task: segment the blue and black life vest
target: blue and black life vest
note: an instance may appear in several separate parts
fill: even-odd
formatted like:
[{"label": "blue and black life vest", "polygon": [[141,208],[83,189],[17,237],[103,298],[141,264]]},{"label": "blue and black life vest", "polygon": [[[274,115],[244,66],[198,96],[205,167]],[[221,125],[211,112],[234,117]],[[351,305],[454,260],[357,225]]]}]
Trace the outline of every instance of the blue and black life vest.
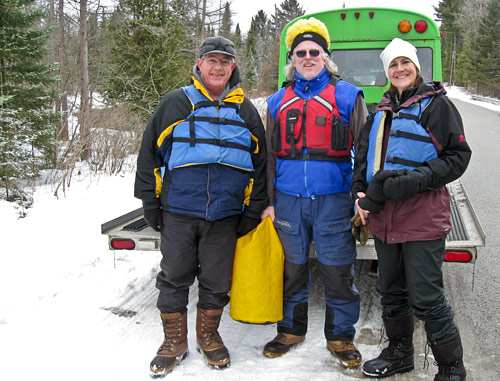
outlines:
[{"label": "blue and black life vest", "polygon": [[271,139],[273,148],[279,158],[284,159],[311,160],[336,161],[349,162],[351,158],[351,151],[353,139],[350,129],[342,119],[335,101],[335,84],[329,84],[320,93],[309,99],[303,99],[296,94],[291,86],[287,87],[279,108],[276,119],[276,126]]},{"label": "blue and black life vest", "polygon": [[366,177],[369,183],[374,174],[376,162],[384,164],[379,168],[385,170],[414,169],[428,161],[438,157],[438,152],[428,132],[422,125],[420,120],[422,113],[432,100],[432,97],[428,97],[421,100],[417,103],[396,113],[392,113],[392,119],[391,128],[385,157],[382,161],[382,140],[384,136],[384,115],[389,116],[391,114],[384,111],[380,111],[375,114],[369,136]]},{"label": "blue and black life vest", "polygon": [[193,111],[186,119],[181,121],[173,128],[172,137],[172,149],[168,164],[169,170],[176,168],[193,165],[217,163],[237,168],[246,171],[253,171],[251,156],[252,136],[244,120],[240,117],[238,112],[242,99],[238,99],[230,94],[222,100],[211,100],[193,85],[189,85],[182,89],[193,105]]}]

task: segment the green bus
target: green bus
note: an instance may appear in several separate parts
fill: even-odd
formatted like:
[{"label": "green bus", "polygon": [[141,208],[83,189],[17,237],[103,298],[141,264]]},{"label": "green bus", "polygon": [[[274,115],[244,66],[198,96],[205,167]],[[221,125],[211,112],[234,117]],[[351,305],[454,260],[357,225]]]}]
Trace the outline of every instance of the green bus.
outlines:
[{"label": "green bus", "polygon": [[441,52],[441,34],[435,22],[427,16],[412,11],[388,8],[365,8],[343,8],[304,15],[292,21],[286,25],[280,37],[279,85],[285,81],[283,69],[287,62],[286,33],[289,26],[299,19],[313,17],[323,22],[327,26],[331,42],[330,47],[332,60],[337,65],[340,78],[363,89],[367,106],[370,111],[374,109],[389,85],[379,55],[395,36],[413,44],[417,49],[417,53],[420,63],[422,76],[426,79],[442,81]]}]

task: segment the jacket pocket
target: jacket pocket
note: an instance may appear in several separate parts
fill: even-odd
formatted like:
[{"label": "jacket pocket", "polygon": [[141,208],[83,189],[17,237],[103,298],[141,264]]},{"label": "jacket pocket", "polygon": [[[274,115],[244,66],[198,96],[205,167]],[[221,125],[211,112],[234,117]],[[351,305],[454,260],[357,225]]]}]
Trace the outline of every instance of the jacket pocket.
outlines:
[{"label": "jacket pocket", "polygon": [[335,115],[334,114],[332,120],[331,143],[331,149],[333,150],[340,151],[345,150],[349,148],[350,138],[350,133],[349,129],[342,119]]}]

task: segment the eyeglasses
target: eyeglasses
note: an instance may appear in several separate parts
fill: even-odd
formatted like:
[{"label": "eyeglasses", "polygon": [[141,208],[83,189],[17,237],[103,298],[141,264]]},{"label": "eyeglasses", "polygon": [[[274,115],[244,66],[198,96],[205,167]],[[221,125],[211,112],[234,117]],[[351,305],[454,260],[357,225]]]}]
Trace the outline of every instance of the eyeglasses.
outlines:
[{"label": "eyeglasses", "polygon": [[308,51],[304,50],[299,50],[295,52],[296,56],[300,58],[301,58],[305,57],[308,52],[311,57],[317,57],[320,55],[320,51],[317,49],[313,49]]},{"label": "eyeglasses", "polygon": [[215,66],[218,64],[219,64],[223,67],[228,67],[232,65],[233,61],[231,58],[227,58],[227,59],[224,58],[220,60],[214,57],[204,57],[203,60],[205,62],[209,65],[211,66]]}]

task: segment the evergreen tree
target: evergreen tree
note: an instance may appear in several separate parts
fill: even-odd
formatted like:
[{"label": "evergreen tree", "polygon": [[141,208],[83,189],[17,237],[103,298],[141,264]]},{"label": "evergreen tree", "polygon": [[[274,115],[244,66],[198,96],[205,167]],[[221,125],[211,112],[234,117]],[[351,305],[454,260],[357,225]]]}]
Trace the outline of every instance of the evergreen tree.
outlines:
[{"label": "evergreen tree", "polygon": [[442,34],[441,45],[442,55],[443,77],[446,82],[450,79],[450,75],[455,68],[455,63],[454,59],[457,51],[461,51],[462,43],[462,31],[459,25],[459,20],[462,13],[462,8],[464,0],[441,0],[435,9],[438,21],[441,21],[441,27],[440,27]]},{"label": "evergreen tree", "polygon": [[477,58],[477,69],[478,91],[484,95],[496,97],[500,96],[500,0],[490,0],[487,6],[485,16],[480,24],[476,47],[477,51],[476,60]]},{"label": "evergreen tree", "polygon": [[284,0],[277,8],[275,5],[275,13],[272,17],[271,22],[275,38],[279,38],[285,26],[291,21],[296,18],[305,15],[305,10],[300,5],[297,0]]},{"label": "evergreen tree", "polygon": [[232,18],[229,1],[225,3],[224,12],[222,18],[221,26],[220,28],[219,35],[229,39],[233,38],[232,37],[232,32],[231,34],[232,26]]},{"label": "evergreen tree", "polygon": [[156,0],[128,0],[113,15],[110,21],[110,30],[113,40],[112,50],[110,56],[111,75],[106,79],[104,96],[111,102],[124,102],[143,113],[145,119],[149,118],[160,99],[165,93],[189,82],[190,74],[194,61],[196,48],[193,43],[194,36],[190,36],[175,13]]},{"label": "evergreen tree", "polygon": [[47,46],[52,30],[42,25],[44,15],[40,8],[36,6],[34,0],[0,0],[0,187],[4,190],[3,197],[9,200],[30,203],[29,198],[22,188],[24,180],[35,178],[41,169],[46,168],[52,159],[54,138],[57,127],[57,117],[51,109],[56,96],[52,89],[57,80],[56,74],[57,68],[53,65],[44,63],[44,58],[48,52]]}]

